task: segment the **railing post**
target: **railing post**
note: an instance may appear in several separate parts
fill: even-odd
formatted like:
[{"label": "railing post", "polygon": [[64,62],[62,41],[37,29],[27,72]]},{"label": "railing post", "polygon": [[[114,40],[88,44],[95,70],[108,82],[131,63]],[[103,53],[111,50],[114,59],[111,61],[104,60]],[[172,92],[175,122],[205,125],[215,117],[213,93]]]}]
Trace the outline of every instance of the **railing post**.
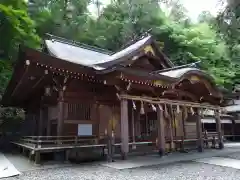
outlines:
[{"label": "railing post", "polygon": [[78,136],[76,136],[75,139],[75,145],[77,145],[78,141]]},{"label": "railing post", "polygon": [[214,135],[212,138],[212,148],[216,148],[216,139]]},{"label": "railing post", "polygon": [[184,136],[182,136],[181,143],[181,147],[180,148],[181,152],[185,152],[184,145]]},{"label": "railing post", "polygon": [[208,148],[209,147],[208,142],[208,134],[206,130],[205,129],[204,136],[204,140],[206,148]]}]

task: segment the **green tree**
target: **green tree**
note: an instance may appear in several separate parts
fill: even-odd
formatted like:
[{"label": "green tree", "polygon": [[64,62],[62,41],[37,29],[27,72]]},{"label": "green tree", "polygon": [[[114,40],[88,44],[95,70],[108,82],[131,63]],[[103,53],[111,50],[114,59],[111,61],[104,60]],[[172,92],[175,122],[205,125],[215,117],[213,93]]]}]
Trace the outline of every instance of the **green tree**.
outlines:
[{"label": "green tree", "polygon": [[79,40],[79,38],[84,31],[86,31],[86,26],[90,20],[89,13],[87,9],[88,3],[89,5],[90,0],[80,0],[82,1],[76,0],[32,0],[29,4],[29,10],[31,18],[36,22],[37,28],[37,32],[42,38],[47,33],[49,33],[67,38],[77,40]]},{"label": "green tree", "polygon": [[[1,36],[0,47],[0,97],[3,93],[10,78],[12,71],[12,66],[18,54],[19,46],[23,45],[35,48],[40,48],[40,39],[36,33],[35,26],[34,22],[29,18],[27,11],[27,6],[25,1],[21,0],[15,1],[17,0],[1,0],[0,9],[0,32]],[[19,119],[19,110],[10,108],[0,108],[1,113],[0,114],[0,119],[15,119],[15,118]]]},{"label": "green tree", "polygon": [[11,5],[9,0],[5,2],[7,3],[3,2],[0,5],[0,32],[1,36],[0,47],[1,57],[8,60],[14,60],[16,57],[18,50],[20,44],[32,47],[38,47],[40,40],[36,33],[34,26],[34,23],[29,17],[26,10],[27,10],[26,5],[23,0],[21,4],[20,2],[22,1],[11,1],[12,2],[19,2],[12,5]]}]

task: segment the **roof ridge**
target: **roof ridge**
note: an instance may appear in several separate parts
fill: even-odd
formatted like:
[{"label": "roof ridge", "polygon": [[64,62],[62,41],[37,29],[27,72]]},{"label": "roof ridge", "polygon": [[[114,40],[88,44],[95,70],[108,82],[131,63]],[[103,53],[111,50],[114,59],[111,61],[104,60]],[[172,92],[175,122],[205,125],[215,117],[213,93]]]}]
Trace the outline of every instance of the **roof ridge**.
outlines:
[{"label": "roof ridge", "polygon": [[148,36],[152,36],[150,33],[150,31],[153,29],[149,29],[149,30],[145,32],[140,34],[141,35],[135,35],[131,40],[127,42],[118,50],[116,51],[118,52],[128,47],[141,40],[147,37]]},{"label": "roof ridge", "polygon": [[115,53],[111,51],[106,49],[100,48],[96,46],[92,46],[84,43],[81,43],[77,41],[71,40],[61,37],[57,36],[47,33],[46,35],[50,37],[51,37],[52,42],[53,41],[56,41],[71,45],[78,47],[79,47],[90,50],[97,52],[106,54],[111,55]]}]

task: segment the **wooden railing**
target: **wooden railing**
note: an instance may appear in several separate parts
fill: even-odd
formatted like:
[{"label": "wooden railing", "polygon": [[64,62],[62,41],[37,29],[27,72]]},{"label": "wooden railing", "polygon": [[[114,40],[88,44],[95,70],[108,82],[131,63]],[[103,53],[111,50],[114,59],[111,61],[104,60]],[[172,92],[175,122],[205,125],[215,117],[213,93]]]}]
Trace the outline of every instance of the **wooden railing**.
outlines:
[{"label": "wooden railing", "polygon": [[23,143],[31,146],[36,148],[55,147],[73,145],[89,145],[98,144],[98,139],[94,136],[54,136],[25,136],[20,139],[19,143]]},{"label": "wooden railing", "polygon": [[[31,149],[48,149],[48,148],[52,149],[56,148],[57,149],[63,148],[86,147],[105,147],[107,144],[106,137],[98,138],[100,137],[92,136],[26,136],[21,138],[18,142],[14,142],[15,144],[27,146]],[[140,146],[145,145],[149,145],[156,146],[156,138],[144,139],[146,138],[140,139],[135,138],[135,142],[130,136],[129,141],[129,145],[136,145]],[[180,137],[174,137],[173,141],[176,145],[177,146],[181,146],[191,144],[194,146],[197,143],[194,143],[198,140],[196,137],[188,138],[188,139],[178,136]],[[219,139],[216,132],[211,133],[208,133],[207,138],[204,134],[204,132],[202,137],[204,141],[212,142],[214,136],[216,141]],[[120,146],[121,142],[119,138],[114,140],[114,145],[116,146]],[[166,143],[171,143],[171,140],[165,137]]]}]

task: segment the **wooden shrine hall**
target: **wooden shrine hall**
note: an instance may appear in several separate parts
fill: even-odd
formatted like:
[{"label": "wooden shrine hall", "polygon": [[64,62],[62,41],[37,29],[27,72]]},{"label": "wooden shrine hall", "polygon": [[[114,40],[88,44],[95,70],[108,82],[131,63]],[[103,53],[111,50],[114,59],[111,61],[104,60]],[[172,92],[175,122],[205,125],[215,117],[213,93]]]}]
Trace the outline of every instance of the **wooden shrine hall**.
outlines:
[{"label": "wooden shrine hall", "polygon": [[150,144],[162,155],[171,150],[177,149],[180,143],[183,148],[190,140],[199,151],[203,151],[205,138],[201,123],[204,110],[213,110],[215,115],[217,131],[212,138],[216,140],[217,147],[223,148],[220,117],[221,111],[222,95],[210,75],[196,68],[192,64],[181,66],[175,66],[160,49],[151,34],[138,39],[128,46],[116,52],[111,52],[71,41],[59,37],[51,36],[45,41],[42,51],[21,46],[16,67],[2,100],[2,105],[21,108],[25,110],[25,122],[26,128],[18,142],[13,142],[17,145],[28,149],[39,158],[41,152],[68,150],[75,148],[80,148],[104,147],[108,146],[103,139],[110,136],[112,146],[116,147],[115,153],[119,153],[116,148],[119,147],[119,152],[124,158],[135,149],[141,150],[140,145]]}]

